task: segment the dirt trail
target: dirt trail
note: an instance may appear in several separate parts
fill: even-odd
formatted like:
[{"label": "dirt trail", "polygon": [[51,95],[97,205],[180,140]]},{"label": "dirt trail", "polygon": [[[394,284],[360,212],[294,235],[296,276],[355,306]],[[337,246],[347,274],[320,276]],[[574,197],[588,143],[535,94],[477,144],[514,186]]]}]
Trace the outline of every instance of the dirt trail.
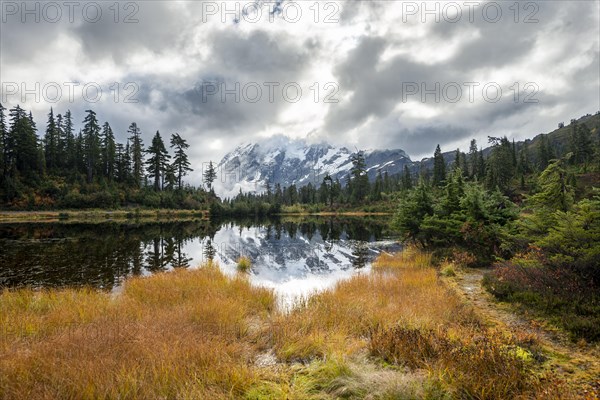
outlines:
[{"label": "dirt trail", "polygon": [[477,269],[466,269],[454,278],[446,279],[446,282],[475,307],[476,312],[491,324],[517,335],[524,333],[534,335],[549,359],[545,363],[545,368],[554,372],[568,382],[572,382],[583,399],[600,399],[600,345],[574,344],[564,333],[515,311],[510,305],[497,302],[482,286],[482,280],[485,270]]}]

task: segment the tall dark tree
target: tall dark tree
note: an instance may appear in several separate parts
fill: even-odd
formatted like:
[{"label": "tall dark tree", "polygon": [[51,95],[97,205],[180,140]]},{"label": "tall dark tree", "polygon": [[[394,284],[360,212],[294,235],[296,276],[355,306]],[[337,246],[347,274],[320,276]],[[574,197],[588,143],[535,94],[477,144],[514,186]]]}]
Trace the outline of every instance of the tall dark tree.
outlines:
[{"label": "tall dark tree", "polygon": [[320,201],[326,204],[329,203],[330,207],[333,205],[333,181],[330,175],[326,173],[326,175],[323,179],[322,183],[320,187],[319,192]]},{"label": "tall dark tree", "polygon": [[583,164],[586,169],[593,156],[593,148],[590,129],[588,128],[586,124],[582,124],[572,123],[572,131],[570,141],[570,146],[573,157],[569,160],[574,164]]},{"label": "tall dark tree", "polygon": [[102,170],[103,174],[107,179],[109,181],[113,181],[115,178],[116,162],[116,146],[114,134],[108,122],[105,122],[102,129],[101,145],[102,149]]},{"label": "tall dark tree", "polygon": [[407,165],[404,165],[401,183],[401,186],[402,190],[408,190],[412,189],[413,185],[412,179],[412,175]]},{"label": "tall dark tree", "polygon": [[183,176],[187,175],[187,173],[194,170],[189,166],[191,165],[187,156],[186,151],[189,147],[189,145],[177,132],[171,136],[170,147],[174,149],[174,153],[173,166],[175,167],[178,184],[178,188],[181,189],[183,188]]},{"label": "tall dark tree", "polygon": [[134,121],[129,127],[128,131],[129,135],[129,140],[131,144],[130,148],[131,160],[132,175],[135,187],[140,187],[143,179],[143,166],[144,162],[143,155],[144,154],[143,143],[141,136],[141,131]]},{"label": "tall dark tree", "polygon": [[[212,186],[217,176],[214,166],[212,162],[210,160],[207,168],[205,172],[204,170],[203,178],[207,186],[209,192],[213,192],[213,186]],[[267,193],[270,194],[270,187],[267,181]]]},{"label": "tall dark tree", "polygon": [[28,114],[18,105],[9,111],[11,125],[9,134],[11,138],[10,141],[14,149],[10,152],[14,159],[14,169],[27,179],[36,179],[39,175],[39,153],[37,136],[35,132],[35,127],[32,123],[32,117],[27,115]]},{"label": "tall dark tree", "polygon": [[469,177],[473,179],[477,176],[478,171],[478,167],[479,157],[477,143],[475,139],[472,139],[470,143],[468,161],[468,173]]},{"label": "tall dark tree", "polygon": [[147,152],[150,157],[146,162],[147,166],[147,171],[154,180],[154,190],[157,191],[161,190],[164,185],[164,176],[170,157],[166,149],[159,131],[158,130],[152,140],[151,146],[148,148]]},{"label": "tall dark tree", "polygon": [[10,146],[9,142],[8,129],[6,123],[4,113],[5,109],[0,102],[0,181],[6,178],[8,171],[9,152]]},{"label": "tall dark tree", "polygon": [[383,178],[381,173],[381,169],[379,169],[376,176],[374,184],[372,186],[372,192],[371,196],[372,200],[378,201],[382,199],[382,195],[381,194],[383,191]]},{"label": "tall dark tree", "polygon": [[59,141],[60,137],[53,111],[52,107],[48,115],[48,119],[46,131],[44,139],[44,148],[45,154],[46,168],[50,171],[55,171],[58,165],[59,161]]},{"label": "tall dark tree", "polygon": [[433,178],[433,182],[434,186],[443,186],[446,178],[446,166],[444,158],[439,143],[436,148],[434,153]]},{"label": "tall dark tree", "polygon": [[540,140],[538,146],[538,167],[543,171],[549,164],[550,160],[554,159],[555,156],[552,147],[549,142],[547,135],[541,135]]},{"label": "tall dark tree", "polygon": [[363,153],[360,151],[355,153],[351,157],[352,167],[350,171],[351,177],[351,187],[350,196],[355,203],[363,200],[367,194],[369,185],[368,178],[366,172],[366,164]]},{"label": "tall dark tree", "polygon": [[65,144],[65,160],[64,158],[65,165],[69,170],[77,169],[76,150],[76,137],[75,139],[72,117],[70,110],[67,110],[63,118],[63,132]]},{"label": "tall dark tree", "polygon": [[506,136],[501,138],[490,137],[489,140],[492,145],[492,150],[487,164],[486,179],[486,186],[491,190],[498,188],[503,191],[507,190],[511,181],[515,175],[516,167],[513,155],[513,147]]},{"label": "tall dark tree", "polygon": [[101,170],[100,165],[101,158],[100,135],[101,129],[97,119],[96,114],[93,110],[86,110],[87,114],[83,122],[83,133],[86,171],[87,175],[87,182],[91,183]]}]

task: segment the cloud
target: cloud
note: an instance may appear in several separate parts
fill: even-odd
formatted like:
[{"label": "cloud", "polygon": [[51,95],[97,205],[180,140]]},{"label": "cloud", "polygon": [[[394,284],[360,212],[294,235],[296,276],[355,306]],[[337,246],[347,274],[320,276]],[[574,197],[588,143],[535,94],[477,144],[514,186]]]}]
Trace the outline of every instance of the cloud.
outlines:
[{"label": "cloud", "polygon": [[[122,3],[117,24],[110,3],[101,3],[104,12],[99,22],[91,23],[81,16],[82,3],[73,23],[63,18],[55,23],[28,21],[22,23],[19,15],[8,15],[0,28],[0,81],[24,83],[30,88],[37,82],[98,82],[106,91],[100,102],[87,104],[80,99],[55,103],[26,101],[24,107],[32,110],[40,128],[44,126],[50,105],[58,113],[70,108],[79,122],[85,109],[93,107],[102,121],[108,120],[123,141],[128,124],[135,120],[141,126],[147,140],[158,129],[165,137],[176,131],[190,139],[192,162],[200,167],[203,161],[217,160],[240,143],[280,134],[296,137],[309,136],[341,145],[375,148],[403,148],[415,159],[430,154],[438,142],[447,150],[460,146],[466,148],[472,136],[484,144],[486,136],[507,134],[520,139],[553,128],[557,123],[599,109],[599,2],[539,2],[521,3],[516,23],[513,2],[495,2],[502,7],[502,16],[496,23],[481,17],[489,2],[482,2],[474,8],[472,22],[465,7],[459,21],[447,22],[441,14],[437,24],[431,14],[423,23],[423,10],[408,16],[405,1],[339,1],[319,4],[318,13],[311,2],[297,2],[302,12],[298,22],[286,20],[283,10],[292,0],[269,5],[258,2],[264,12],[262,19],[253,23],[242,15],[225,15],[220,1],[216,15],[206,15],[206,2],[136,1],[135,24],[122,21],[133,10]],[[437,82],[440,86],[458,84],[464,92],[458,101],[421,95],[421,88],[434,88]],[[281,86],[293,82],[302,88],[302,98],[295,103],[282,98]],[[502,97],[496,102],[486,101],[480,89],[490,82],[502,87]],[[240,99],[211,92],[213,84],[224,84],[230,91],[239,84]],[[123,102],[123,85],[129,82],[136,84],[135,103]],[[337,83],[336,103],[325,103],[325,83]],[[263,93],[257,102],[242,93],[246,85],[250,95],[257,84]],[[470,102],[465,82],[478,82],[474,100]],[[273,101],[269,101],[267,82],[279,82]],[[121,90],[117,101],[110,86],[118,82]],[[22,101],[14,96],[5,106],[11,107]],[[413,94],[407,84],[416,83],[420,92]],[[427,6],[443,8],[446,3],[427,2]],[[538,103],[523,102],[530,94]],[[527,16],[539,20],[534,23],[524,23]],[[526,84],[535,84],[535,92],[525,89]],[[518,83],[518,100],[513,96]],[[192,178],[200,181],[197,171]]]}]

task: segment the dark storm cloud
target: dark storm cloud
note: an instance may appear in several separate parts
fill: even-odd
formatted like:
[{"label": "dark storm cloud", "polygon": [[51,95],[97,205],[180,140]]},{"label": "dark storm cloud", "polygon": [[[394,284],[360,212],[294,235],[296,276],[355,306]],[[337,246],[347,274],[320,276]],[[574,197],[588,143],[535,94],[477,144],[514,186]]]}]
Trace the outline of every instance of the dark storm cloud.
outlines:
[{"label": "dark storm cloud", "polygon": [[96,23],[81,23],[73,28],[73,34],[80,42],[85,55],[91,60],[110,58],[117,64],[126,62],[128,58],[145,49],[158,54],[170,51],[181,46],[186,34],[189,35],[191,27],[189,17],[184,10],[172,7],[169,2],[163,1],[150,2],[146,1],[132,3],[138,8],[130,8],[120,11],[118,22],[115,22],[114,12],[107,13]]},{"label": "dark storm cloud", "polygon": [[[393,35],[360,37],[358,44],[334,70],[343,90],[352,94],[349,99],[330,109],[326,119],[326,129],[337,136],[348,130],[367,124],[358,130],[368,131],[367,146],[372,147],[379,145],[400,147],[414,154],[429,153],[435,144],[454,143],[486,130],[492,131],[506,123],[525,125],[543,111],[558,107],[565,110],[582,108],[592,112],[598,105],[598,84],[599,80],[598,57],[598,6],[587,2],[536,2],[540,9],[530,17],[539,19],[537,23],[521,23],[532,11],[521,9],[519,17],[521,22],[517,24],[507,8],[514,3],[502,3],[503,17],[494,24],[482,18],[482,5],[475,9],[473,23],[465,16],[457,23],[441,22],[433,25],[429,34],[415,40],[424,46],[435,45],[443,47],[458,38],[463,39],[454,54],[442,62],[425,64],[413,61],[412,55],[405,53],[384,61],[381,57],[387,48],[400,44]],[[505,87],[501,101],[494,103],[479,100],[465,108],[443,100],[437,103],[430,97],[421,102],[439,112],[434,125],[426,118],[404,118],[403,111],[411,105],[404,102],[403,83],[414,82],[431,87],[438,81],[443,85],[448,82],[464,83],[474,81],[474,76],[486,76],[494,83],[497,72],[501,77],[503,69],[537,62],[536,57],[545,56],[543,50],[553,50],[551,46],[559,46],[563,51],[551,56],[549,68],[555,68],[570,57],[577,58],[583,56],[576,46],[570,46],[571,40],[580,41],[584,37],[588,39],[587,59],[573,76],[564,76],[572,83],[559,95],[546,90],[538,80],[540,68],[515,69],[523,80],[519,83],[532,82],[538,86],[537,103],[524,103],[522,85],[519,101],[515,101]],[[348,18],[353,18],[358,12],[359,5],[351,4],[346,7]],[[546,33],[559,35],[561,42],[545,42]]]},{"label": "dark storm cloud", "polygon": [[424,65],[413,62],[404,57],[397,56],[386,62],[381,62],[380,58],[388,44],[385,38],[364,36],[357,47],[351,51],[346,60],[334,70],[343,91],[352,93],[351,98],[343,104],[333,108],[327,119],[327,129],[336,132],[341,132],[359,126],[371,116],[382,117],[391,111],[396,105],[404,100],[409,101],[408,88],[414,83],[419,85],[423,82],[430,82],[430,88],[436,82],[443,82],[445,77],[461,78],[453,75],[448,66],[436,65]]},{"label": "dark storm cloud", "polygon": [[[4,80],[24,69],[37,73],[36,79],[66,75],[64,81],[83,80],[134,82],[139,86],[135,104],[106,101],[94,104],[55,104],[55,113],[71,108],[79,124],[86,108],[94,108],[102,121],[108,120],[123,140],[129,123],[137,121],[147,137],[158,129],[166,135],[176,131],[189,135],[197,159],[216,156],[206,143],[221,140],[225,143],[219,156],[242,141],[251,141],[257,135],[277,131],[288,134],[285,129],[296,122],[279,122],[292,105],[283,101],[268,102],[264,85],[261,101],[234,101],[231,95],[223,103],[220,94],[207,94],[205,83],[225,83],[229,89],[238,84],[273,82],[284,83],[322,78],[315,65],[339,84],[342,102],[321,108],[328,111],[313,129],[344,145],[350,145],[348,133],[352,131],[357,143],[366,147],[401,147],[414,156],[431,153],[435,144],[448,145],[517,128],[537,132],[556,126],[554,119],[568,119],[600,108],[598,89],[600,85],[598,2],[539,1],[534,23],[522,23],[531,10],[520,8],[519,23],[515,23],[511,2],[500,2],[504,16],[494,24],[482,18],[482,5],[476,7],[473,23],[465,12],[458,23],[420,24],[419,15],[405,23],[396,16],[403,3],[398,1],[336,1],[340,23],[315,25],[287,24],[277,17],[275,23],[222,22],[218,14],[205,23],[202,19],[203,2],[140,1],[134,18],[140,22],[127,24],[122,21],[129,10],[121,9],[120,23],[115,23],[108,9],[114,2],[102,2],[104,17],[94,24],[81,20],[24,24],[13,18],[2,24],[0,69]],[[437,82],[471,82],[477,77],[491,81],[507,77],[539,83],[538,103],[513,102],[509,92],[497,104],[478,100],[473,104],[425,101],[426,111],[410,108],[420,101],[419,95],[403,99],[405,85],[413,82],[431,87]],[[49,105],[35,103],[32,107],[39,127],[44,126]],[[432,52],[452,49],[441,61],[423,59],[422,48]],[[312,14],[307,8],[305,17],[312,21]],[[54,60],[47,66],[39,60]],[[303,108],[294,113],[302,117]]]},{"label": "dark storm cloud", "polygon": [[[258,131],[271,121],[286,104],[281,97],[281,87],[287,83],[298,81],[309,62],[309,52],[317,45],[309,40],[299,44],[292,43],[285,35],[274,37],[259,29],[248,34],[235,30],[216,33],[208,38],[207,43],[210,43],[210,56],[204,60],[199,60],[191,79],[173,79],[159,74],[129,75],[125,80],[139,83],[140,91],[137,97],[140,102],[167,114],[167,119],[176,127],[185,124],[193,124],[208,130],[223,131],[232,139],[246,135],[253,130]],[[279,85],[271,102],[269,96],[269,88],[264,82],[275,82]],[[152,93],[156,94],[159,100],[152,100]],[[237,94],[232,93],[223,95],[226,90]]]},{"label": "dark storm cloud", "polygon": [[299,78],[299,75],[307,65],[310,58],[309,50],[313,50],[319,46],[313,41],[307,41],[300,45],[295,44],[287,35],[274,36],[263,30],[255,30],[247,34],[234,30],[226,30],[211,35],[208,41],[214,56],[210,61],[212,67],[218,70],[225,70],[230,71],[241,77],[265,81],[292,81]]}]

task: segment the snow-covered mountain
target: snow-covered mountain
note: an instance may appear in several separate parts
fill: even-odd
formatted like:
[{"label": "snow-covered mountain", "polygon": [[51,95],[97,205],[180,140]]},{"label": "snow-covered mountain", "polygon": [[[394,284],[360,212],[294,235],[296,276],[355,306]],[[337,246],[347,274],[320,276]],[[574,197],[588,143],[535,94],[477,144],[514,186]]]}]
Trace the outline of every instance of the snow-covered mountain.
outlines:
[{"label": "snow-covered mountain", "polygon": [[[265,190],[267,180],[271,185],[280,184],[283,188],[294,184],[300,187],[311,183],[318,186],[327,174],[343,182],[352,167],[351,158],[353,152],[345,147],[335,147],[327,143],[311,144],[301,139],[291,139],[282,135],[278,135],[259,142],[242,144],[229,153],[225,155],[218,165],[218,178],[214,188],[221,197],[227,197],[237,194],[240,189],[244,192],[261,192]],[[405,164],[412,166],[412,162],[407,154],[401,149],[394,150],[368,150],[363,152],[367,167],[367,172],[370,179],[375,179],[378,169],[391,175],[401,172]]]}]

